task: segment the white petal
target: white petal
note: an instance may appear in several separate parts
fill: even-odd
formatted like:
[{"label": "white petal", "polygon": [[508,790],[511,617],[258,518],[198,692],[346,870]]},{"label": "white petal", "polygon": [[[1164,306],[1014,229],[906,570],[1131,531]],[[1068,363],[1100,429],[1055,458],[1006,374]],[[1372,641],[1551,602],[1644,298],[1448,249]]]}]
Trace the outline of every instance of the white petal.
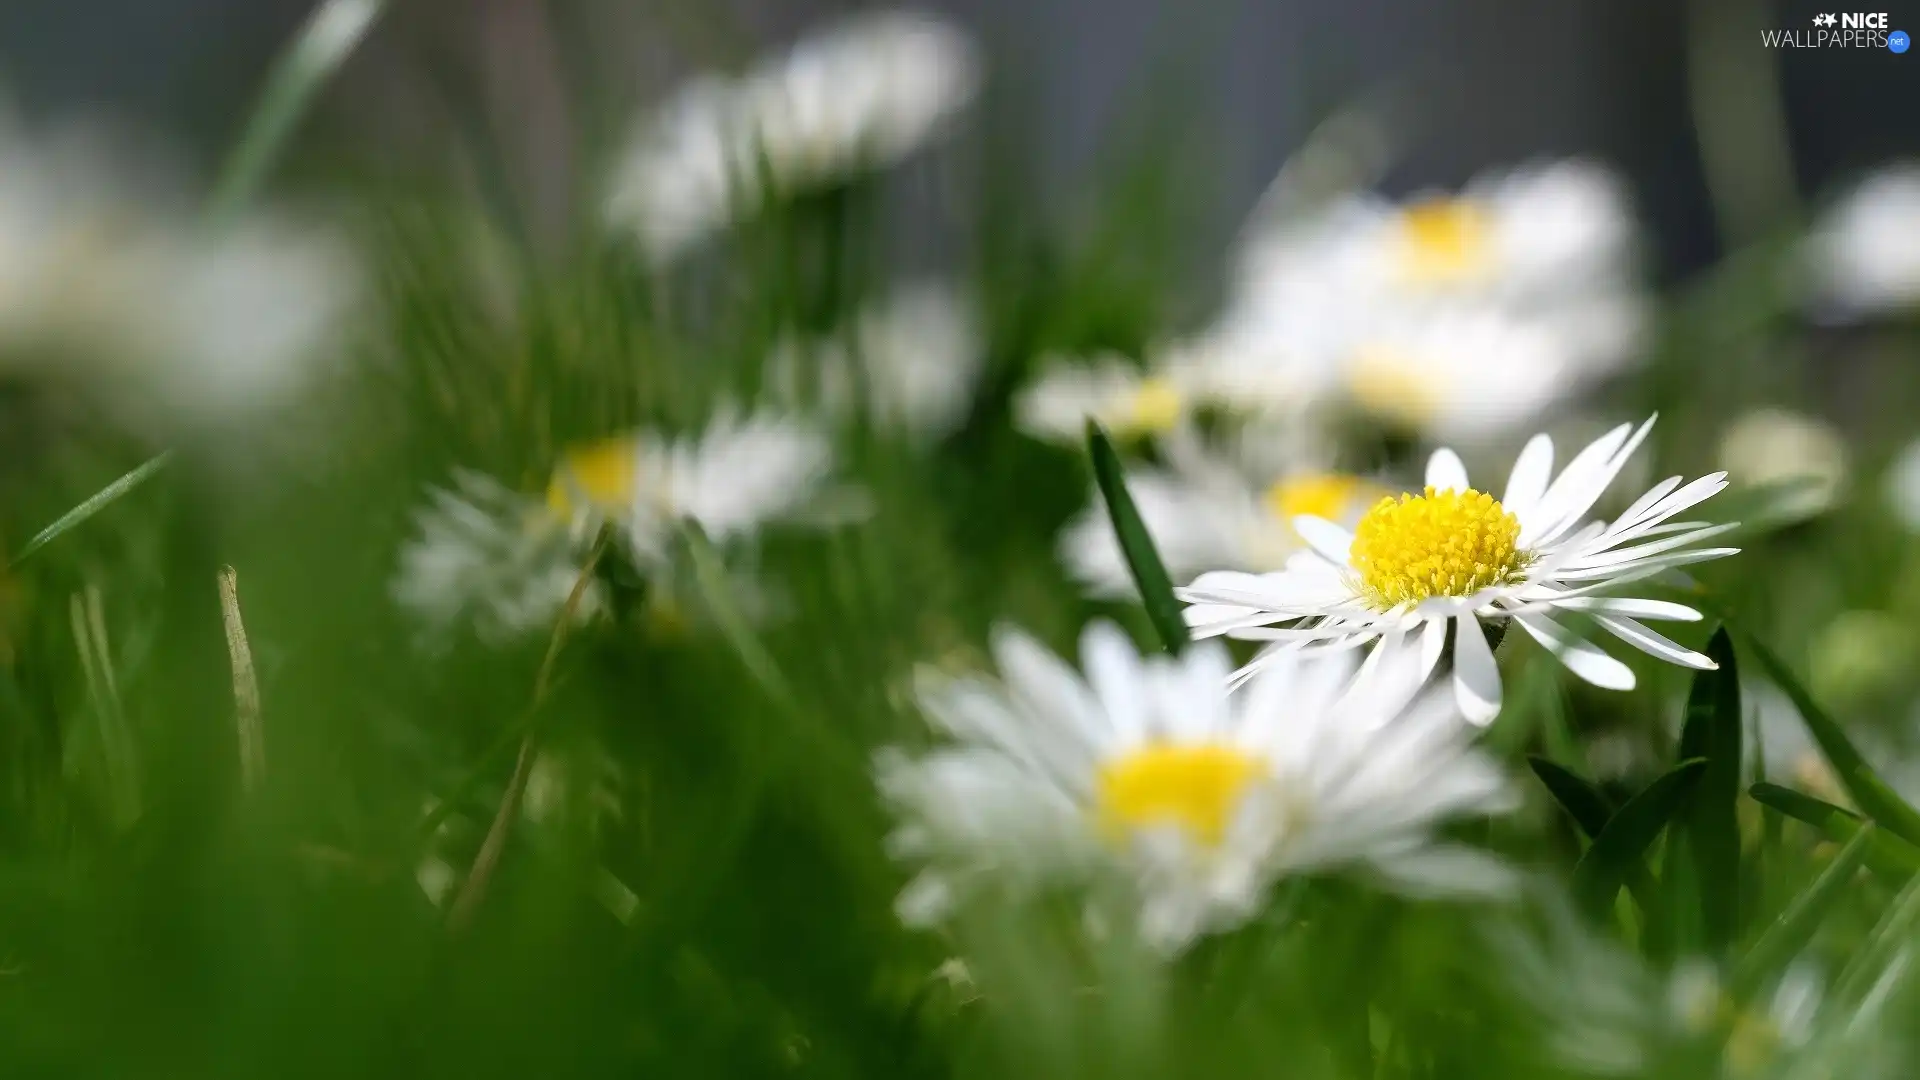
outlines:
[{"label": "white petal", "polygon": [[1300,535],[1318,554],[1337,565],[1347,565],[1350,559],[1353,534],[1335,523],[1311,516],[1299,516],[1292,519],[1292,525]]},{"label": "white petal", "polygon": [[1548,649],[1573,673],[1590,683],[1603,689],[1630,690],[1636,685],[1636,679],[1631,669],[1591,644],[1572,636],[1562,627],[1543,615],[1526,614],[1513,618],[1533,638]]},{"label": "white petal", "polygon": [[1502,689],[1498,667],[1476,617],[1467,614],[1454,619],[1455,643],[1453,653],[1453,684],[1463,715],[1474,724],[1484,726],[1492,721],[1501,709]]},{"label": "white petal", "polygon": [[1596,623],[1629,644],[1655,657],[1698,670],[1716,670],[1718,666],[1712,659],[1698,652],[1685,648],[1630,618],[1603,616],[1596,616]]},{"label": "white petal", "polygon": [[1607,582],[1616,585],[1649,577],[1671,568],[1715,559],[1738,553],[1741,549],[1728,547],[1682,551],[1646,558],[1623,564],[1584,568],[1554,573],[1554,579],[1561,581],[1590,581],[1603,579]]},{"label": "white petal", "polygon": [[1631,424],[1621,424],[1581,450],[1551,483],[1542,496],[1532,519],[1526,523],[1519,541],[1522,546],[1533,546],[1543,537],[1563,524],[1568,515],[1567,508],[1585,496],[1593,481],[1604,469],[1608,460],[1631,433]]},{"label": "white petal", "polygon": [[1419,681],[1423,683],[1430,676],[1445,648],[1447,622],[1441,618],[1427,621],[1422,628],[1420,647],[1420,658]]},{"label": "white petal", "polygon": [[1452,449],[1442,448],[1435,451],[1430,458],[1425,475],[1425,484],[1439,491],[1466,491],[1469,487],[1468,476],[1465,466],[1457,454]]},{"label": "white petal", "polygon": [[1500,500],[1503,506],[1523,521],[1528,519],[1544,493],[1551,476],[1553,449],[1551,438],[1545,434],[1538,434],[1529,440],[1516,460],[1505,493]]},{"label": "white petal", "polygon": [[1089,684],[1105,710],[1117,742],[1122,745],[1135,744],[1144,737],[1146,704],[1140,683],[1141,658],[1132,640],[1114,623],[1103,619],[1089,624],[1081,637],[1081,656]]},{"label": "white petal", "polygon": [[1649,434],[1655,418],[1650,417],[1632,435],[1581,487],[1570,489],[1568,493],[1569,502],[1561,509],[1563,515],[1559,524],[1550,528],[1537,539],[1536,543],[1548,543],[1580,521],[1611,485],[1625,465]]},{"label": "white petal", "polygon": [[[1648,599],[1580,596],[1559,600],[1549,598],[1540,602],[1541,606],[1657,620],[1694,622],[1703,618],[1699,611],[1677,603]],[[1534,605],[1529,605],[1521,610],[1528,610]]]}]

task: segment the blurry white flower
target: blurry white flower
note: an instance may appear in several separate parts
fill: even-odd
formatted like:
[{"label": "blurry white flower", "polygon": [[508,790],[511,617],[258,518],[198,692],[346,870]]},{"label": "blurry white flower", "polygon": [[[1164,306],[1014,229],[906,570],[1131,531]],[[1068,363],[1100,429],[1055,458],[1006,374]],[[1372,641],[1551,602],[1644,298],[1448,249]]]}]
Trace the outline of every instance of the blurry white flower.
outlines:
[{"label": "blurry white flower", "polygon": [[[1162,560],[1176,586],[1211,568],[1260,572],[1282,570],[1287,559],[1306,545],[1292,523],[1299,515],[1321,517],[1349,527],[1388,490],[1371,480],[1313,467],[1310,454],[1295,455],[1292,461],[1252,468],[1202,448],[1176,444],[1169,447],[1169,467],[1129,469],[1126,485]],[[1100,596],[1132,597],[1136,592],[1104,503],[1096,491],[1089,507],[1061,535],[1061,557],[1074,577]]]},{"label": "blurry white flower", "polygon": [[829,524],[859,511],[859,494],[832,486],[833,451],[825,432],[806,422],[772,412],[743,416],[724,410],[698,436],[687,439],[644,430],[579,447],[565,454],[547,491],[547,506],[554,516],[568,522],[576,538],[590,535],[603,521],[614,524],[641,565],[661,565],[670,557],[673,535],[680,522],[691,520],[717,545],[748,536],[770,522],[802,520]]},{"label": "blurry white flower", "polygon": [[1847,316],[1871,315],[1920,305],[1920,162],[1904,162],[1879,169],[1850,190],[1824,215],[1807,242],[1806,257],[1812,277],[1813,298]]},{"label": "blurry white flower", "polygon": [[1801,520],[1823,513],[1838,502],[1847,483],[1850,457],[1844,440],[1834,428],[1823,420],[1774,407],[1751,411],[1734,422],[1723,435],[1719,450],[1720,463],[1731,475],[1738,476],[1743,486],[1760,487],[1790,483],[1769,513],[1787,521]]},{"label": "blurry white flower", "polygon": [[[436,634],[467,624],[482,641],[497,645],[552,629],[581,575],[584,555],[561,521],[549,515],[540,503],[514,492],[482,474],[464,471],[456,473],[454,490],[431,490],[427,504],[416,513],[417,536],[402,548],[392,589],[396,601]],[[583,622],[605,609],[604,588],[590,580],[575,615]]]},{"label": "blurry white flower", "polygon": [[1283,572],[1260,575],[1225,570],[1203,574],[1177,593],[1188,603],[1187,620],[1197,634],[1270,642],[1236,677],[1244,678],[1301,650],[1334,651],[1374,646],[1368,665],[1386,671],[1410,665],[1423,680],[1450,649],[1453,683],[1463,713],[1476,724],[1491,722],[1503,698],[1499,670],[1483,634],[1481,619],[1514,622],[1582,679],[1602,688],[1625,690],[1636,685],[1632,670],[1554,620],[1557,613],[1590,616],[1594,625],[1651,656],[1696,669],[1713,669],[1714,661],[1647,628],[1640,619],[1698,621],[1698,611],[1673,602],[1602,595],[1677,567],[1734,553],[1739,549],[1694,547],[1733,526],[1669,520],[1725,488],[1724,473],[1685,483],[1677,475],[1655,486],[1609,524],[1583,521],[1650,431],[1652,419],[1637,427],[1624,423],[1579,452],[1555,478],[1550,438],[1536,435],[1518,456],[1501,500],[1470,487],[1465,467],[1454,451],[1441,449],[1429,461],[1424,492],[1377,503],[1352,531],[1322,518],[1302,517],[1293,523],[1312,548],[1291,559]]},{"label": "blurry white flower", "polygon": [[288,404],[317,377],[317,365],[338,347],[359,287],[355,265],[339,236],[259,213],[218,227],[199,225],[183,207],[140,184],[140,168],[109,157],[102,145],[71,134],[39,141],[0,121],[0,359],[17,370],[70,381],[135,425],[169,432],[242,422]]},{"label": "blurry white flower", "polygon": [[1902,524],[1912,531],[1920,533],[1920,439],[1901,449],[1889,466],[1884,479],[1884,498]]},{"label": "blurry white flower", "polygon": [[892,164],[925,142],[972,99],[980,81],[980,62],[974,45],[960,28],[928,14],[892,10],[851,17],[799,41],[786,55],[766,60],[739,78],[703,76],[679,92],[644,122],[613,178],[607,211],[613,223],[637,230],[643,245],[657,260],[670,259],[734,218],[757,211],[765,200],[820,187],[860,171]]},{"label": "blurry white flower", "polygon": [[1197,403],[1190,386],[1180,372],[1143,370],[1117,354],[1105,354],[1084,362],[1061,357],[1044,359],[1039,380],[1021,392],[1015,403],[1016,424],[1034,438],[1077,445],[1085,438],[1085,421],[1096,420],[1117,439],[1132,439],[1169,434],[1187,424]]},{"label": "blurry white flower", "polygon": [[[642,572],[650,575],[649,613],[666,629],[679,624],[689,612],[679,601],[673,548],[674,532],[682,521],[696,522],[715,545],[746,538],[775,521],[830,523],[862,510],[858,493],[829,485],[833,453],[823,434],[803,423],[770,413],[743,418],[722,411],[697,438],[675,438],[644,431],[585,445],[564,454],[542,499],[513,492],[481,474],[460,472],[457,491],[435,491],[417,518],[419,535],[403,548],[393,590],[396,600],[437,632],[468,623],[483,640],[496,643],[553,626],[580,575],[588,550],[603,525],[611,525]],[[582,622],[604,610],[606,598],[598,580],[591,581],[575,614]],[[768,601],[745,583],[735,582],[738,600],[749,612],[766,610]]]},{"label": "blurry white flower", "polygon": [[1269,381],[1281,393],[1341,396],[1393,422],[1448,438],[1485,437],[1531,419],[1630,360],[1639,342],[1645,306],[1633,274],[1634,229],[1621,185],[1611,172],[1583,162],[1571,161],[1482,177],[1457,196],[1420,198],[1398,205],[1374,196],[1353,195],[1323,207],[1312,217],[1259,223],[1245,240],[1228,308],[1208,340],[1215,365],[1283,369]]},{"label": "blurry white flower", "polygon": [[877,428],[918,441],[932,441],[951,433],[966,417],[984,357],[984,346],[970,307],[949,287],[929,282],[901,289],[888,300],[861,311],[849,342],[835,337],[807,344],[784,342],[769,361],[766,376],[795,406],[818,404],[829,416],[843,420],[858,414],[864,397],[865,411]]},{"label": "blurry white flower", "polygon": [[1481,853],[1436,841],[1432,831],[1447,819],[1509,808],[1511,795],[1498,768],[1478,753],[1442,695],[1415,696],[1416,686],[1373,684],[1359,695],[1342,695],[1353,669],[1341,662],[1282,664],[1232,698],[1225,689],[1229,658],[1217,645],[1200,645],[1177,659],[1142,655],[1116,626],[1096,622],[1081,638],[1085,679],[1023,633],[1000,630],[993,645],[1002,679],[923,677],[921,708],[954,743],[917,757],[890,750],[876,764],[879,789],[903,821],[889,842],[895,855],[927,866],[899,898],[902,917],[917,924],[939,919],[980,878],[1017,889],[1114,872],[1133,883],[1143,938],[1173,952],[1202,934],[1232,928],[1257,913],[1269,884],[1281,876],[1356,867],[1415,893],[1497,892],[1511,883],[1503,866]]}]

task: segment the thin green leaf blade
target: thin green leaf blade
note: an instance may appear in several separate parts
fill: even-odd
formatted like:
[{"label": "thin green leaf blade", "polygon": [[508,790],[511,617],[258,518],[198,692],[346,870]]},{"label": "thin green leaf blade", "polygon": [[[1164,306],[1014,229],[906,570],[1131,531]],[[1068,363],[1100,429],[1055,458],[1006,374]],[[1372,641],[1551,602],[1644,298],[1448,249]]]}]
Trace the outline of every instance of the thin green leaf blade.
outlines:
[{"label": "thin green leaf blade", "polygon": [[1902,799],[1871,768],[1834,719],[1826,714],[1782,661],[1752,635],[1736,629],[1752,657],[1772,681],[1789,697],[1849,797],[1869,818],[1910,844],[1920,845],[1920,813]]},{"label": "thin green leaf blade", "polygon": [[1130,573],[1140,593],[1148,617],[1169,653],[1179,654],[1191,641],[1181,604],[1174,594],[1170,577],[1126,487],[1123,467],[1108,435],[1096,422],[1088,421],[1086,439],[1094,475]]},{"label": "thin green leaf blade", "polygon": [[13,560],[13,564],[17,565],[51,542],[88,520],[159,472],[171,459],[173,451],[164,451],[119,478],[63,515],[31,538]]},{"label": "thin green leaf blade", "polygon": [[1612,817],[1574,869],[1571,885],[1575,901],[1596,918],[1608,910],[1624,881],[1633,873],[1645,851],[1683,806],[1685,799],[1706,768],[1705,760],[1684,761],[1634,796]]},{"label": "thin green leaf blade", "polygon": [[1871,823],[1862,826],[1813,882],[1790,902],[1775,921],[1740,961],[1735,984],[1750,988],[1780,969],[1803,948],[1842,895],[1867,856],[1878,831]]},{"label": "thin green leaf blade", "polygon": [[1717,953],[1738,938],[1741,867],[1741,848],[1736,806],[1740,794],[1743,730],[1737,670],[1731,639],[1724,626],[1711,637],[1706,654],[1718,664],[1717,670],[1697,672],[1691,689],[1678,754],[1683,759],[1703,758],[1708,763],[1686,801],[1668,867],[1677,868],[1676,858],[1687,858],[1694,864],[1690,879],[1697,898],[1702,945]]},{"label": "thin green leaf blade", "polygon": [[211,219],[220,220],[242,207],[260,186],[310,102],[358,46],[386,7],[386,0],[322,0],[275,63],[253,111],[219,175],[208,209]]},{"label": "thin green leaf blade", "polygon": [[[1802,822],[1820,831],[1836,843],[1847,843],[1868,824],[1864,819],[1848,810],[1792,789],[1760,782],[1749,789],[1749,794],[1756,802],[1782,815]],[[1903,881],[1920,871],[1920,851],[1883,830],[1878,832],[1867,857],[1868,866],[1876,873],[1893,881]]]},{"label": "thin green leaf blade", "polygon": [[1610,800],[1596,787],[1584,778],[1548,759],[1537,755],[1529,755],[1528,762],[1530,768],[1552,796],[1570,815],[1583,834],[1591,839],[1599,836],[1615,812]]}]

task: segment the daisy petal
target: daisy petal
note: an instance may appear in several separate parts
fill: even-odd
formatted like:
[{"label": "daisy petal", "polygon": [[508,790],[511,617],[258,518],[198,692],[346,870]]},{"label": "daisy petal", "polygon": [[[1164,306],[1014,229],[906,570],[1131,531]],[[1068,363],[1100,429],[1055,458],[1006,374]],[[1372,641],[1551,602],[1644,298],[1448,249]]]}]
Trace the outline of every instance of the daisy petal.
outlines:
[{"label": "daisy petal", "polygon": [[1556,656],[1569,670],[1586,681],[1603,689],[1632,690],[1636,684],[1636,679],[1631,669],[1591,644],[1571,635],[1562,627],[1545,616],[1537,614],[1522,614],[1513,618],[1527,633]]},{"label": "daisy petal", "polygon": [[1717,670],[1717,663],[1703,654],[1686,648],[1630,618],[1597,615],[1595,622],[1622,640],[1648,654],[1675,664],[1700,670]]},{"label": "daisy petal", "polygon": [[1544,493],[1551,476],[1553,449],[1551,438],[1545,434],[1538,434],[1528,441],[1516,461],[1510,476],[1505,493],[1500,500],[1503,506],[1523,521],[1528,518]]},{"label": "daisy petal", "polygon": [[1440,448],[1430,457],[1425,476],[1425,485],[1439,491],[1466,491],[1469,487],[1468,476],[1465,466],[1457,454],[1452,449]]},{"label": "daisy petal", "polygon": [[1620,616],[1671,621],[1699,621],[1703,616],[1698,610],[1677,603],[1648,599],[1580,596],[1561,600],[1548,599],[1541,602],[1542,606]]},{"label": "daisy petal", "polygon": [[1337,565],[1346,565],[1350,557],[1353,535],[1349,531],[1334,523],[1321,518],[1306,516],[1299,516],[1292,519],[1291,523],[1296,532],[1321,556]]},{"label": "daisy petal", "polygon": [[1466,614],[1453,620],[1455,629],[1453,684],[1457,700],[1466,719],[1479,726],[1485,726],[1493,720],[1501,709],[1502,687],[1497,665],[1476,617]]}]

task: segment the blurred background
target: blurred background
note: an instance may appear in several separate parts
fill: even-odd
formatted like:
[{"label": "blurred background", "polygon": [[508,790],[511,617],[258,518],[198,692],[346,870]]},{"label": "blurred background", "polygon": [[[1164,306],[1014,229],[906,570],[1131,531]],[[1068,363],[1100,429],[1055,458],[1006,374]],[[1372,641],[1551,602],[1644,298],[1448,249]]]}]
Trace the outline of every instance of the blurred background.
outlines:
[{"label": "blurred background", "polygon": [[[1885,45],[1769,47],[1816,27],[1817,3],[1014,0],[884,5],[720,0],[9,0],[0,6],[0,1050],[0,1076],[1703,1076],[1912,1075],[1915,845],[1880,832],[1863,871],[1854,779],[1802,719],[1816,699],[1904,799],[1920,796],[1920,175],[1920,58]],[[1655,434],[1595,513],[1617,513],[1662,477],[1727,471],[1732,487],[1698,512],[1740,526],[1738,555],[1661,586],[1709,615],[1670,632],[1696,650],[1722,620],[1772,645],[1790,676],[1742,660],[1717,683],[1603,640],[1640,677],[1631,692],[1598,691],[1519,634],[1499,645],[1507,705],[1480,743],[1511,775],[1520,810],[1456,829],[1539,886],[1503,901],[1432,903],[1340,877],[1288,883],[1248,926],[1169,960],[1139,954],[1072,889],[986,902],[931,928],[915,915],[910,815],[875,784],[875,760],[937,744],[919,700],[929,676],[990,672],[994,628],[1017,624],[1067,657],[1090,619],[1155,640],[1088,467],[1084,423],[1112,432],[1142,516],[1177,586],[1208,570],[1276,571],[1303,546],[1294,513],[1352,519],[1381,493],[1413,488],[1437,446],[1500,478],[1531,433],[1551,432],[1562,453],[1658,412]],[[1567,918],[1564,885],[1595,846],[1529,770],[1539,757],[1585,779],[1607,813],[1672,773],[1692,695],[1712,694],[1746,739],[1739,778],[1824,801],[1787,817],[1738,795],[1737,925],[1696,941],[1677,843],[1654,842],[1614,911]]]}]

